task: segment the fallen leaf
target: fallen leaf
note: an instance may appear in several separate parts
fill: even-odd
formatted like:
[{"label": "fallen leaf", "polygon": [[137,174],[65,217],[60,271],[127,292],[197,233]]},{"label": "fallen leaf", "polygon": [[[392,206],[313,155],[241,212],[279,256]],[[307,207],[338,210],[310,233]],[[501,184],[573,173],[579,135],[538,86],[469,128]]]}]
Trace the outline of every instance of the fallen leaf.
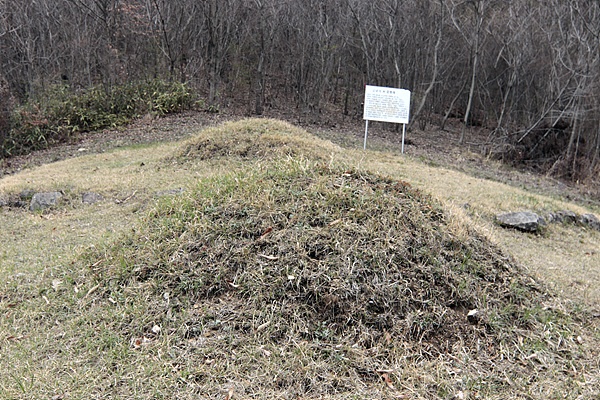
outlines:
[{"label": "fallen leaf", "polygon": [[140,337],[142,338],[134,338],[131,340],[131,344],[134,349],[139,349],[142,347],[150,345],[152,342],[152,340],[148,338],[144,337]]},{"label": "fallen leaf", "polygon": [[231,387],[228,392],[227,396],[226,396],[225,400],[231,400],[233,397],[234,391],[233,387]]},{"label": "fallen leaf", "polygon": [[388,346],[392,344],[392,335],[388,332],[386,330],[385,335],[385,339],[386,343]]},{"label": "fallen leaf", "polygon": [[235,289],[239,288],[239,285],[236,284],[230,281],[227,281],[227,282],[231,287]]},{"label": "fallen leaf", "polygon": [[7,341],[19,341],[24,339],[28,337],[29,336],[23,335],[18,336],[16,337],[11,335],[6,338]]},{"label": "fallen leaf", "polygon": [[265,237],[270,233],[274,230],[273,229],[272,227],[268,227],[263,233],[260,237],[259,240],[261,240]]},{"label": "fallen leaf", "polygon": [[270,325],[270,321],[268,321],[264,323],[257,327],[256,332],[259,332],[263,330],[269,326]]},{"label": "fallen leaf", "polygon": [[268,350],[261,347],[261,351],[263,355],[264,356],[268,358],[273,354]]},{"label": "fallen leaf", "polygon": [[56,279],[55,278],[52,282],[52,287],[56,292],[59,289],[63,282],[63,281]]},{"label": "fallen leaf", "polygon": [[382,377],[389,389],[395,390],[395,388],[390,377],[388,373],[384,373],[383,375],[382,373]]},{"label": "fallen leaf", "polygon": [[83,299],[85,300],[86,299],[96,291],[100,286],[99,284],[88,290],[88,291],[84,297]]}]

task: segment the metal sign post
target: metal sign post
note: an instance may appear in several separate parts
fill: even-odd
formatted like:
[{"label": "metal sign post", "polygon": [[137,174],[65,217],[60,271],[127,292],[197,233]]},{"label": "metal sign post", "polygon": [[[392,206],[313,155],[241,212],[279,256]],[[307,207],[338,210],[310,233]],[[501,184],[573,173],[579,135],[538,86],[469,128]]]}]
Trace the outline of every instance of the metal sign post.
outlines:
[{"label": "metal sign post", "polygon": [[404,144],[406,129],[406,125],[409,121],[410,97],[411,92],[407,90],[403,89],[384,87],[366,85],[365,90],[364,113],[364,118],[366,121],[364,145],[365,150],[368,133],[368,120],[376,121],[398,123],[403,124],[402,145],[402,153],[404,153]]},{"label": "metal sign post", "polygon": [[406,124],[403,124],[402,141],[401,153],[404,154],[404,150],[405,136],[406,128]]}]

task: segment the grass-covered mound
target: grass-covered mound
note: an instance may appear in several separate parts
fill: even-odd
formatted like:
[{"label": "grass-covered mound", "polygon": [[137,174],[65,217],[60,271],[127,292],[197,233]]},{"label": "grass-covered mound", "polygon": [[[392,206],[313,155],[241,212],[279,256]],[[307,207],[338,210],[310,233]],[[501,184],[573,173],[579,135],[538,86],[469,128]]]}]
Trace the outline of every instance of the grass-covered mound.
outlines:
[{"label": "grass-covered mound", "polygon": [[[148,216],[149,231],[143,235],[143,243],[125,246],[119,263],[98,264],[98,269],[108,278],[119,277],[117,287],[149,281],[161,293],[166,292],[193,302],[234,295],[259,311],[274,304],[287,310],[280,315],[278,337],[301,333],[313,339],[323,325],[333,332],[346,334],[348,330],[370,335],[354,338],[357,344],[370,345],[386,331],[403,339],[431,342],[440,352],[467,333],[495,332],[506,324],[528,325],[521,308],[540,298],[531,287],[530,280],[483,239],[474,234],[468,238],[458,238],[448,230],[442,209],[430,199],[403,183],[356,171],[346,171],[313,165],[309,162],[286,161],[200,184],[196,192],[161,206]],[[473,309],[487,310],[486,329],[466,323],[466,313]],[[513,309],[510,313],[499,312],[506,307]]]},{"label": "grass-covered mound", "polygon": [[321,140],[303,130],[283,121],[271,119],[254,118],[225,124],[203,130],[200,134],[188,140],[174,158],[185,161],[190,159],[209,160],[216,160],[226,158],[228,162],[238,160],[242,161],[272,159],[284,156],[308,156],[313,159],[329,159],[332,151],[339,151],[338,147],[329,142]]},{"label": "grass-covered mound", "polygon": [[[146,361],[164,365],[167,371],[151,379],[171,385],[170,393],[182,399],[196,395],[213,398],[315,398],[452,398],[466,394],[472,398],[548,398],[567,392],[574,397],[592,395],[591,386],[578,384],[594,373],[580,355],[572,318],[550,306],[553,301],[531,278],[475,231],[461,225],[436,202],[404,183],[359,170],[334,167],[303,158],[287,157],[248,166],[244,171],[202,181],[179,197],[164,200],[148,214],[142,227],[121,242],[88,254],[88,263],[99,285],[92,295],[123,308],[110,314],[117,319],[102,323],[136,352],[147,353]],[[562,371],[565,360],[570,364],[560,376],[543,374],[546,369]],[[481,312],[470,323],[466,314],[475,308]]]}]

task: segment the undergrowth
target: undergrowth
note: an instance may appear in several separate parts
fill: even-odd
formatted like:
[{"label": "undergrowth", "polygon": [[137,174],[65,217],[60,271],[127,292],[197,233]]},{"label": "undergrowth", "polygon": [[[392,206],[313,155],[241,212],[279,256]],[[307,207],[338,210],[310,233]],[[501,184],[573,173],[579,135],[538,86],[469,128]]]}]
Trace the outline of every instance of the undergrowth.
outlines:
[{"label": "undergrowth", "polygon": [[138,116],[150,113],[161,116],[190,108],[193,102],[193,95],[185,83],[154,80],[126,84],[109,88],[97,86],[81,91],[74,92],[67,85],[54,85],[44,90],[21,106],[15,108],[10,119],[10,128],[1,145],[0,155],[4,157],[17,155],[44,148],[52,144],[67,141],[77,133],[116,127],[127,123]]}]

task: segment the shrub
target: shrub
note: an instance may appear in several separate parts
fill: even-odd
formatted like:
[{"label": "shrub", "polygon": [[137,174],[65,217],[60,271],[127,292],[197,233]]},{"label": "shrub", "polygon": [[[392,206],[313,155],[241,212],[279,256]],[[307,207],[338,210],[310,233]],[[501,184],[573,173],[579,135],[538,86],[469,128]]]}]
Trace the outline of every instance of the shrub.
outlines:
[{"label": "shrub", "polygon": [[116,86],[108,90],[101,86],[95,86],[81,92],[74,92],[64,85],[55,85],[48,88],[39,95],[30,99],[12,113],[10,128],[3,142],[0,153],[4,156],[16,155],[47,147],[52,144],[68,141],[71,137],[79,132],[86,132],[115,127],[126,124],[139,115],[151,113],[161,116],[190,108],[193,103],[193,97],[187,85],[183,83],[153,80]]}]

